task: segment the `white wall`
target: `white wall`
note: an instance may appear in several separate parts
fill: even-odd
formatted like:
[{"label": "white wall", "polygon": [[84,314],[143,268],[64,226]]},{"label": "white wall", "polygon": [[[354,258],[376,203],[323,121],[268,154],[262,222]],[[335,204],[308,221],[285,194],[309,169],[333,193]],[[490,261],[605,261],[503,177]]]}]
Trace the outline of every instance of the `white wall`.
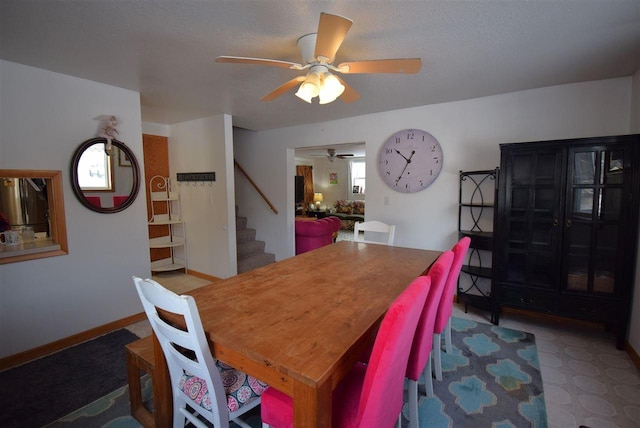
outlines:
[{"label": "white wall", "polygon": [[[621,134],[629,133],[630,97],[630,77],[609,80],[566,85],[443,104],[426,106],[321,123],[259,132],[236,130],[235,141],[236,158],[254,177],[281,212],[280,216],[268,215],[260,200],[238,183],[237,202],[241,208],[255,213],[256,227],[279,260],[294,255],[293,241],[290,237],[293,212],[285,208],[293,205],[293,191],[288,192],[288,178],[295,174],[293,161],[287,162],[286,151],[298,147],[309,147],[340,142],[365,142],[367,160],[367,194],[366,217],[396,224],[395,244],[406,247],[442,249],[451,247],[457,236],[457,202],[458,174],[459,170],[490,169],[499,165],[499,143]],[[431,133],[439,140],[444,152],[444,167],[438,179],[426,190],[413,194],[404,194],[393,191],[382,182],[377,171],[378,152],[385,140],[395,132],[406,128],[419,128]],[[386,197],[390,205],[383,205]]]},{"label": "white wall", "polygon": [[187,248],[188,268],[209,275],[221,278],[226,278],[237,274],[236,246],[234,177],[233,172],[233,134],[231,117],[226,114],[212,117],[171,125],[169,141],[169,159],[172,182],[177,185],[176,173],[199,172],[216,172],[216,181],[211,183],[193,183],[183,182],[179,187],[183,217],[187,233]]},{"label": "white wall", "polygon": [[[565,85],[475,99],[388,112],[316,124],[257,132],[235,130],[235,156],[251,172],[282,213],[278,216],[269,214],[258,199],[239,182],[236,195],[238,205],[251,213],[258,233],[280,260],[294,255],[293,212],[285,208],[293,205],[293,191],[287,180],[294,174],[293,148],[362,141],[366,143],[367,172],[366,218],[396,224],[395,244],[399,246],[438,249],[450,248],[457,240],[457,220],[458,174],[460,170],[490,169],[499,166],[499,144],[504,143],[625,134],[630,133],[631,91],[632,77]],[[407,128],[423,129],[439,140],[444,152],[444,167],[439,177],[429,188],[414,194],[404,194],[393,191],[382,182],[377,171],[377,160],[380,148],[386,139],[395,132]],[[387,197],[389,202],[387,207],[384,202]]]},{"label": "white wall", "polygon": [[[336,200],[347,200],[349,196],[347,189],[351,189],[348,182],[349,168],[349,160],[345,159],[337,159],[331,162],[325,157],[314,160],[314,167],[313,171],[314,179],[314,191],[323,193],[323,201],[321,204],[321,209],[332,208]],[[338,180],[338,184],[331,184],[329,180],[329,174],[333,172],[337,173]]]},{"label": "white wall", "polygon": [[[139,94],[131,91],[0,60],[0,168],[62,170],[69,255],[8,264],[0,266],[0,357],[11,355],[141,312],[142,308],[131,280],[132,275],[149,276],[150,270],[145,198],[139,196],[132,206],[117,214],[100,214],[89,210],[80,204],[71,190],[69,167],[74,150],[84,141],[96,136],[99,125],[93,118],[102,114],[113,114],[119,118],[119,138],[142,160],[141,124]],[[139,193],[144,196],[144,182]]]},{"label": "white wall", "polygon": [[159,136],[170,137],[170,133],[171,127],[170,125],[161,124],[150,122],[142,122],[142,134],[154,135]]}]

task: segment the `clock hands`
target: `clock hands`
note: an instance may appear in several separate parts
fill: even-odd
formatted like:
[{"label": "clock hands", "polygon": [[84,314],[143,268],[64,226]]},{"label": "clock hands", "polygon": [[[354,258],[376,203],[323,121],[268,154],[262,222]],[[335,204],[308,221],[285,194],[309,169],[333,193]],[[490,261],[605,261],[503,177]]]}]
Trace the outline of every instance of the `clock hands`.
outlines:
[{"label": "clock hands", "polygon": [[409,161],[409,159],[402,154],[399,150],[395,149],[394,149],[396,153],[403,157],[405,160]]},{"label": "clock hands", "polygon": [[403,175],[406,170],[407,166],[411,163],[411,160],[414,154],[415,154],[415,150],[412,151],[408,159],[397,150],[395,151],[402,156],[406,161],[406,163],[404,167],[397,180],[396,179],[396,184],[399,182]]}]

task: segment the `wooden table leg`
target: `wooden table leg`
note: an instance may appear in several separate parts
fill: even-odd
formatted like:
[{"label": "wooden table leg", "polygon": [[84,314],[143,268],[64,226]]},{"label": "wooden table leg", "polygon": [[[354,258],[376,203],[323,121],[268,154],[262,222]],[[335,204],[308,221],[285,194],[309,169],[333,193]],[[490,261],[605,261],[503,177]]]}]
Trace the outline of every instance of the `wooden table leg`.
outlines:
[{"label": "wooden table leg", "polygon": [[297,383],[294,386],[294,427],[299,428],[316,427],[331,428],[331,415],[332,393],[330,382],[326,382],[317,389],[305,384]]},{"label": "wooden table leg", "polygon": [[156,428],[170,428],[173,424],[173,403],[171,389],[171,385],[168,368],[161,346],[154,332],[153,334],[155,369],[155,376],[153,380],[154,412],[155,424]]}]

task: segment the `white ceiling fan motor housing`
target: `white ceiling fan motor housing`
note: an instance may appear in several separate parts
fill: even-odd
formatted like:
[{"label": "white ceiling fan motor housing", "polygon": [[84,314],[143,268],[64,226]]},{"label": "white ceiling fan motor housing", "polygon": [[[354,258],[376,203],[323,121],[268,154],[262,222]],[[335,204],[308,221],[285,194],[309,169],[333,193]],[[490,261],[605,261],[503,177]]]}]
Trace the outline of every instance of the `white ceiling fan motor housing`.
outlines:
[{"label": "white ceiling fan motor housing", "polygon": [[298,49],[299,49],[303,60],[303,64],[311,64],[319,62],[314,56],[317,37],[317,33],[311,33],[300,37],[297,42]]}]

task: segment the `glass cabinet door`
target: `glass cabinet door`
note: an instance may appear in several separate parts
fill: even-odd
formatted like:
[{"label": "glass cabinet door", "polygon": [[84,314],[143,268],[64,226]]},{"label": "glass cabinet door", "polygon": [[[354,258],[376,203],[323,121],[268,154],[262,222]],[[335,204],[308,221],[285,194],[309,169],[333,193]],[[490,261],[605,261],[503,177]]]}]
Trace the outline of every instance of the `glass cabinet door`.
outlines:
[{"label": "glass cabinet door", "polygon": [[565,259],[562,285],[566,291],[611,295],[616,293],[615,276],[621,253],[621,235],[625,220],[622,208],[625,195],[625,164],[629,162],[624,146],[606,148],[595,147],[570,149],[568,155],[567,196],[565,211],[564,232],[564,249]]},{"label": "glass cabinet door", "polygon": [[504,270],[504,280],[511,285],[526,285],[544,288],[555,288],[559,277],[560,255],[560,232],[559,222],[562,206],[562,150],[551,149],[547,151],[519,151],[508,156],[505,176],[507,189],[507,224],[497,226],[507,228],[505,235],[507,239],[503,262]]}]

